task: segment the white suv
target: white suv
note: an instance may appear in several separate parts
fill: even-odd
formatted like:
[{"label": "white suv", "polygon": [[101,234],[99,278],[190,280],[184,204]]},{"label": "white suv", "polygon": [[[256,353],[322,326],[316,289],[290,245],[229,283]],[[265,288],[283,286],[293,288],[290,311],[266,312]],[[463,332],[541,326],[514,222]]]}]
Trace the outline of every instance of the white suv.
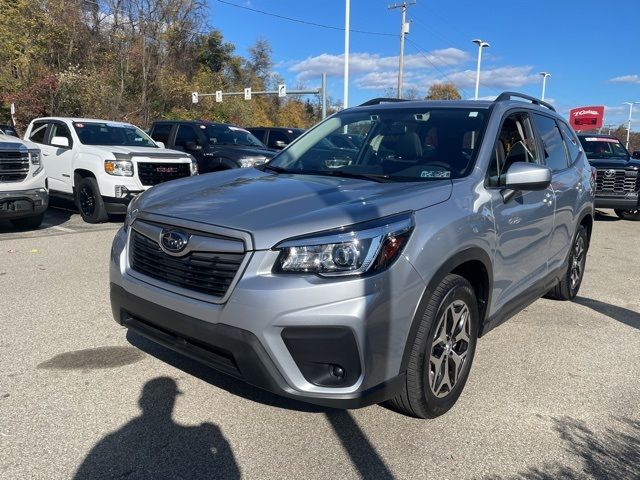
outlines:
[{"label": "white suv", "polygon": [[75,201],[84,220],[90,223],[99,223],[107,220],[110,214],[124,214],[131,199],[137,194],[159,183],[196,174],[197,168],[194,158],[183,152],[165,149],[163,144],[155,142],[139,128],[127,123],[90,119],[51,117],[32,120],[24,137],[37,144],[41,150],[51,195],[70,198]]}]

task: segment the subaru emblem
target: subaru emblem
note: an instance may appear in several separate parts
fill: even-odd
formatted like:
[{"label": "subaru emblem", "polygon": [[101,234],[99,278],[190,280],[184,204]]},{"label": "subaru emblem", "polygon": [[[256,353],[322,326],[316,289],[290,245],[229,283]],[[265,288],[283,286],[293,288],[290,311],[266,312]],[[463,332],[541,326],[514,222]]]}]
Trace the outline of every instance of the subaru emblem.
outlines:
[{"label": "subaru emblem", "polygon": [[186,247],[189,241],[190,235],[180,230],[172,230],[164,229],[161,233],[160,238],[161,242],[160,243],[161,248],[167,253],[172,254],[176,254],[182,252]]}]

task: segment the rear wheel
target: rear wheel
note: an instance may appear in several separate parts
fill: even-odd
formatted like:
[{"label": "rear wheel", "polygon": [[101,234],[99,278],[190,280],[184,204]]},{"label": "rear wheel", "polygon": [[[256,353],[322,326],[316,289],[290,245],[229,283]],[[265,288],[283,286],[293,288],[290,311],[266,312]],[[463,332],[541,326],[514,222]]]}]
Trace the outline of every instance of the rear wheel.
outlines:
[{"label": "rear wheel", "polygon": [[615,212],[618,217],[625,220],[638,221],[640,221],[640,208],[638,209],[626,210],[622,210],[616,209]]},{"label": "rear wheel", "polygon": [[88,223],[100,223],[108,220],[108,216],[99,189],[96,179],[92,177],[86,177],[81,179],[76,188],[76,204],[84,221]]},{"label": "rear wheel", "polygon": [[17,228],[22,229],[33,229],[38,228],[41,224],[44,217],[44,213],[31,217],[17,219],[11,220],[12,225]]},{"label": "rear wheel", "polygon": [[406,374],[406,381],[400,394],[389,401],[391,407],[403,413],[420,418],[431,418],[444,414],[454,405],[461,393],[467,380],[475,352],[479,322],[479,316],[475,293],[469,282],[461,276],[450,274],[437,287],[424,310],[416,336],[413,342]]},{"label": "rear wheel", "polygon": [[559,300],[571,300],[577,295],[583,278],[588,248],[588,237],[587,232],[584,226],[579,225],[575,235],[574,240],[569,257],[566,271],[560,282],[551,290],[547,293],[546,297]]}]

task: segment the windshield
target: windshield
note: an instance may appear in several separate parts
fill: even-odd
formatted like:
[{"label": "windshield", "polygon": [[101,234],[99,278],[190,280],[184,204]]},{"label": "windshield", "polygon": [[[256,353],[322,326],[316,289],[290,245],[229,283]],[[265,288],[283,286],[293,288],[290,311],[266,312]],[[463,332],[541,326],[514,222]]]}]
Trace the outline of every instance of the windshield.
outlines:
[{"label": "windshield", "polygon": [[629,154],[622,144],[616,138],[588,137],[579,137],[580,141],[587,156],[587,158],[597,159],[616,158],[627,158]]},{"label": "windshield", "polygon": [[16,137],[20,137],[19,136],[17,132],[13,127],[9,126],[0,126],[0,133],[5,133],[3,134]]},{"label": "windshield", "polygon": [[201,125],[201,129],[205,130],[209,143],[220,145],[235,145],[248,146],[260,148],[266,148],[266,146],[252,134],[249,131],[236,127],[224,125]]},{"label": "windshield", "polygon": [[86,145],[107,146],[122,146],[151,147],[158,148],[154,142],[148,135],[138,128],[132,125],[113,123],[83,122],[74,122],[73,125],[81,143]]},{"label": "windshield", "polygon": [[486,122],[487,110],[466,108],[427,108],[364,110],[339,114],[321,123],[271,161],[267,167],[280,172],[340,176],[358,176],[371,179],[406,182],[458,178],[468,175],[474,163]]}]

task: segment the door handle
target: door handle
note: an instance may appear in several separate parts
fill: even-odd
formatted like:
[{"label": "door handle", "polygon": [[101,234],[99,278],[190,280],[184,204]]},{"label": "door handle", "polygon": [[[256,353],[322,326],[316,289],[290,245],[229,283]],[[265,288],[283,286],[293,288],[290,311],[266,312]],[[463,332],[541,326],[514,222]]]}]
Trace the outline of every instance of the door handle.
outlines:
[{"label": "door handle", "polygon": [[48,152],[43,152],[41,153],[45,156],[49,156],[51,154]]}]

